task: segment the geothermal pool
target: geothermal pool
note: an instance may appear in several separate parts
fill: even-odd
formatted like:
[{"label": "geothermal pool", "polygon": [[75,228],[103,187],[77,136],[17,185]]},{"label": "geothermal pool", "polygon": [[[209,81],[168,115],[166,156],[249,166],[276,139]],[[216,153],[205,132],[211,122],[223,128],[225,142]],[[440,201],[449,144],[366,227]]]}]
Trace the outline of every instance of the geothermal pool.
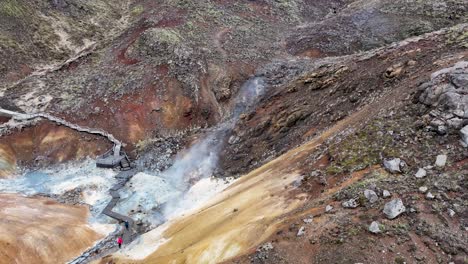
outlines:
[{"label": "geothermal pool", "polygon": [[[134,220],[143,222],[153,229],[168,221],[178,217],[201,206],[207,201],[233,183],[235,179],[218,179],[211,177],[217,165],[219,153],[226,135],[234,126],[243,112],[254,104],[264,91],[264,84],[261,78],[253,78],[245,83],[239,92],[232,114],[223,122],[206,133],[203,138],[175,157],[173,165],[165,171],[161,172],[149,171],[142,168],[119,192],[121,198],[113,210],[118,213],[129,216]],[[93,158],[78,162],[70,162],[34,171],[25,170],[16,175],[0,180],[0,193],[18,194],[36,199],[43,199],[36,196],[58,197],[72,199],[71,203],[78,203],[89,207],[89,213],[87,221],[89,227],[97,233],[106,236],[118,228],[117,221],[101,213],[111,199],[109,190],[116,182],[115,175],[119,172],[115,170],[97,168]]]},{"label": "geothermal pool", "polygon": [[[108,234],[115,230],[116,221],[100,213],[111,199],[109,189],[117,181],[113,178],[119,171],[97,168],[94,160],[88,159],[80,163],[75,162],[36,171],[27,171],[8,179],[0,179],[0,193],[13,193],[27,196],[42,195],[46,196],[55,195],[63,195],[68,192],[78,190],[82,193],[79,202],[89,206],[90,211],[89,224],[96,232]],[[181,189],[181,183],[170,179],[168,174],[158,174],[147,171],[138,173],[127,183],[126,187],[120,190],[121,199],[114,210],[119,213],[129,216],[136,220],[142,220],[154,227],[170,219],[180,215],[185,211],[195,208],[218,192],[226,188],[233,181],[225,179],[201,178],[187,189]]]}]

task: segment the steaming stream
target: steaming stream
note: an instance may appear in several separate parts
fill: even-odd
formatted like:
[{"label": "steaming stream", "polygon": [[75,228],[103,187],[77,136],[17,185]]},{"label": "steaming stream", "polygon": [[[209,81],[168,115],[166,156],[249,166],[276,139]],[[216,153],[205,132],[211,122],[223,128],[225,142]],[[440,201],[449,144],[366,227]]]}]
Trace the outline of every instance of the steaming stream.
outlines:
[{"label": "steaming stream", "polygon": [[[121,199],[114,210],[124,215],[128,215],[134,219],[149,222],[153,228],[200,206],[211,197],[225,189],[230,183],[223,179],[212,179],[213,172],[217,165],[219,153],[226,134],[232,129],[239,119],[240,115],[254,105],[264,92],[265,86],[262,78],[254,78],[247,81],[242,87],[236,99],[233,111],[230,117],[207,133],[206,137],[195,144],[177,157],[172,167],[165,171],[158,174],[148,171],[136,174],[121,192]],[[91,214],[89,220],[89,224],[93,229],[102,234],[110,234],[115,228],[115,221],[101,214],[102,210],[111,198],[108,194],[108,190],[115,182],[115,171],[97,168],[94,160],[89,159],[80,163],[72,162],[37,171],[24,172],[16,178],[0,179],[0,193],[17,193],[29,196],[38,194],[51,195],[61,195],[78,189],[82,191],[81,203],[90,205]]]}]

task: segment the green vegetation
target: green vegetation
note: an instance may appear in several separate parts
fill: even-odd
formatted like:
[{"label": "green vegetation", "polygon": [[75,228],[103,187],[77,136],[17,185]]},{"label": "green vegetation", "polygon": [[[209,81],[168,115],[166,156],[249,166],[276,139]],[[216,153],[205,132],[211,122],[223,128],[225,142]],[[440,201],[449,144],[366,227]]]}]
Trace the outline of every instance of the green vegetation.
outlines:
[{"label": "green vegetation", "polygon": [[26,8],[20,3],[16,0],[2,0],[0,3],[0,14],[3,15],[18,18],[20,18],[26,15]]},{"label": "green vegetation", "polygon": [[405,258],[404,258],[400,256],[399,256],[397,257],[396,257],[394,261],[395,261],[396,264],[402,264],[406,263],[406,262]]},{"label": "green vegetation", "polygon": [[357,235],[361,232],[361,228],[359,227],[352,227],[348,230],[348,234],[351,236],[355,236]]},{"label": "green vegetation", "polygon": [[364,178],[352,184],[338,192],[332,197],[336,200],[342,200],[350,197],[354,197],[358,198],[358,202],[361,204],[366,204],[367,200],[363,194],[363,190],[369,186],[387,179],[388,173],[375,170],[368,175]]},{"label": "green vegetation", "polygon": [[274,6],[279,9],[282,13],[285,13],[284,20],[292,22],[298,21],[300,20],[299,13],[300,7],[298,3],[300,1],[280,0],[276,0],[274,1],[273,2]]},{"label": "green vegetation", "polygon": [[155,35],[160,42],[170,44],[172,45],[180,43],[182,39],[182,37],[177,31],[170,29],[160,29],[153,31]]},{"label": "green vegetation", "polygon": [[131,9],[130,14],[132,17],[136,17],[143,13],[144,11],[144,7],[141,5],[137,5],[135,6]]},{"label": "green vegetation", "polygon": [[19,48],[19,45],[15,40],[8,37],[4,35],[0,35],[0,51],[2,51],[4,49],[15,49]]},{"label": "green vegetation", "polygon": [[336,174],[344,172],[351,172],[364,169],[369,166],[377,164],[381,161],[381,156],[399,156],[398,148],[394,145],[392,134],[381,132],[383,131],[387,131],[392,129],[383,129],[382,122],[376,121],[359,132],[350,136],[341,142],[330,147],[330,155],[334,158],[334,162],[327,168],[327,173],[332,174]]},{"label": "green vegetation", "polygon": [[457,28],[453,28],[447,35],[447,44],[453,44],[458,45],[465,48],[468,48],[468,31],[464,31]]}]

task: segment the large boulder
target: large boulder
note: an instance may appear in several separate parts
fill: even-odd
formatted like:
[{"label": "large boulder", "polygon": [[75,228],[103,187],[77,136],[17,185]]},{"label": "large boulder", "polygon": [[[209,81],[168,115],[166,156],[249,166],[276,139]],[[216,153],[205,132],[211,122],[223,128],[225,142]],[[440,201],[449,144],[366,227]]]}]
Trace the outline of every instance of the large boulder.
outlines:
[{"label": "large boulder", "polygon": [[397,198],[398,199],[393,199],[389,202],[385,204],[383,212],[386,216],[389,219],[393,219],[400,215],[401,214],[406,211],[406,208],[403,203],[401,199]]},{"label": "large boulder", "polygon": [[364,192],[364,194],[366,198],[370,203],[374,203],[378,201],[378,196],[375,191],[367,189]]},{"label": "large boulder", "polygon": [[402,166],[403,168],[405,164],[401,159],[397,158],[392,158],[394,159],[385,159],[383,162],[384,168],[391,173],[401,173]]},{"label": "large boulder", "polygon": [[464,146],[464,147],[468,147],[468,125],[467,125],[460,130],[461,141]]},{"label": "large boulder", "polygon": [[429,107],[434,108],[430,113],[431,120],[430,125],[434,131],[441,135],[445,135],[448,131],[448,127],[457,130],[468,123],[468,61],[460,61],[452,67],[446,68],[433,73],[429,82],[425,83],[420,87],[421,93],[418,100]]}]

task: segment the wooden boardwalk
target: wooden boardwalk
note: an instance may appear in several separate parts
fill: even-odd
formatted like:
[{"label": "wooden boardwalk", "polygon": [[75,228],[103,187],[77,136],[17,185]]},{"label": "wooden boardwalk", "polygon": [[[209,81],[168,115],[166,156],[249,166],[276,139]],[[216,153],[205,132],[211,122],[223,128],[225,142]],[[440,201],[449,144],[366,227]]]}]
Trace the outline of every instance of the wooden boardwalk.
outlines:
[{"label": "wooden boardwalk", "polygon": [[126,170],[121,172],[115,176],[118,182],[110,188],[110,194],[112,198],[111,200],[104,209],[102,213],[103,214],[122,222],[128,222],[129,226],[128,230],[124,229],[122,237],[124,244],[131,242],[135,237],[137,233],[133,231],[134,229],[134,220],[128,216],[117,213],[112,210],[116,205],[120,199],[119,190],[125,186],[125,184],[139,171],[135,168],[130,168],[132,169]]},{"label": "wooden boardwalk", "polygon": [[[114,144],[113,148],[109,152],[98,158],[96,162],[97,166],[103,167],[114,168],[118,167],[121,171],[115,176],[117,183],[112,186],[108,193],[113,197],[101,213],[105,215],[117,220],[121,224],[128,221],[128,229],[122,226],[91,248],[87,250],[82,254],[68,263],[74,264],[87,263],[103,254],[106,254],[117,249],[116,237],[122,236],[123,244],[128,244],[135,239],[138,234],[136,230],[134,220],[128,216],[117,213],[111,210],[116,206],[120,199],[119,190],[123,188],[126,184],[134,175],[138,173],[138,169],[134,167],[128,157],[122,149],[123,143],[115,138],[113,135],[102,130],[86,127],[71,123],[65,120],[46,113],[36,113],[32,114],[20,113],[0,108],[0,116],[8,117],[18,121],[30,121],[34,119],[46,119],[57,124],[65,126],[69,128],[80,132],[102,136],[106,138]],[[108,163],[113,166],[108,166]]]}]

